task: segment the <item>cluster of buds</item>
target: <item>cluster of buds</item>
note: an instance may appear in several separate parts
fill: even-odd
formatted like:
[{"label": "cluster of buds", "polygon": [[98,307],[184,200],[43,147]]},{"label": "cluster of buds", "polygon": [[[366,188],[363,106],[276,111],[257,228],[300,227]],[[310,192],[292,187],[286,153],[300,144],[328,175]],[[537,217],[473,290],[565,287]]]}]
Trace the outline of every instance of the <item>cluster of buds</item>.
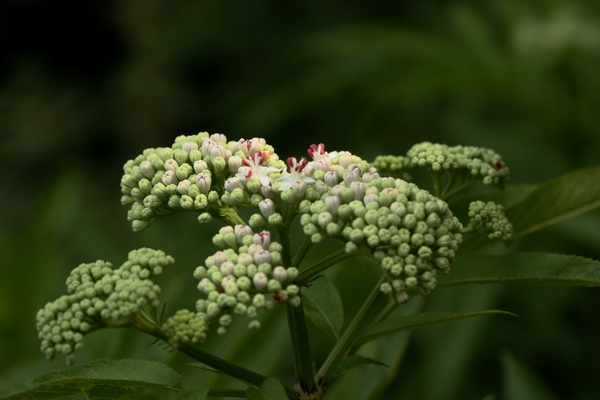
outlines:
[{"label": "cluster of buds", "polygon": [[252,194],[259,193],[269,174],[280,171],[285,165],[279,161],[272,148],[262,139],[257,138],[228,141],[224,135],[203,132],[196,135],[178,137],[171,147],[146,149],[142,154],[124,164],[124,174],[121,180],[122,204],[131,205],[128,216],[134,231],[141,231],[162,216],[176,211],[197,211],[199,222],[208,222],[213,217],[223,218],[229,214],[224,210],[229,206],[249,205]]},{"label": "cluster of buds", "polygon": [[490,201],[486,203],[482,201],[475,201],[470,203],[468,213],[470,220],[467,229],[475,231],[479,233],[488,233],[488,238],[492,240],[497,239],[504,241],[507,245],[512,242],[513,234],[513,226],[506,217],[502,205]]},{"label": "cluster of buds", "polygon": [[199,280],[198,289],[207,297],[196,301],[197,311],[207,323],[218,320],[219,326],[217,332],[224,336],[232,322],[232,314],[247,316],[250,320],[249,329],[257,329],[261,325],[257,318],[259,310],[273,308],[274,301],[281,302],[287,301],[291,306],[299,306],[301,302],[299,287],[293,283],[298,274],[297,268],[282,266],[281,245],[271,240],[270,233],[266,231],[254,233],[249,226],[237,225],[223,227],[213,239],[214,243],[223,249],[208,257],[204,265],[196,268],[193,276]]},{"label": "cluster of buds", "polygon": [[509,169],[502,160],[501,156],[491,149],[472,146],[451,146],[427,142],[423,142],[412,146],[404,156],[378,156],[373,164],[381,171],[388,171],[395,174],[405,173],[414,167],[421,167],[437,173],[447,172],[453,175],[455,180],[479,182],[488,185],[502,187],[509,176]]},{"label": "cluster of buds", "polygon": [[[324,236],[340,237],[345,243],[346,252],[351,253],[362,247],[368,248],[387,276],[389,280],[380,287],[384,293],[394,293],[399,302],[407,302],[411,288],[425,294],[435,287],[437,272],[447,273],[455,256],[455,252],[462,240],[462,225],[452,213],[445,202],[412,184],[399,179],[380,177],[376,170],[364,162],[349,164],[342,174],[325,171],[325,176],[339,178],[323,181],[328,188],[317,201],[305,200],[299,205],[300,221],[304,231],[316,243]],[[336,157],[331,164],[336,165]]]},{"label": "cluster of buds", "polygon": [[[223,336],[227,333],[235,315],[246,315],[251,329],[260,328],[259,310],[272,308],[276,302],[287,302],[293,307],[301,304],[297,265],[288,265],[282,260],[283,246],[270,238],[272,230],[283,240],[294,218],[298,215],[302,229],[314,244],[326,237],[336,237],[343,241],[347,254],[366,249],[379,264],[386,278],[379,290],[395,297],[398,302],[406,302],[413,291],[427,294],[436,286],[437,273],[447,273],[462,239],[463,226],[453,214],[445,201],[402,179],[414,167],[424,167],[438,174],[444,172],[451,174],[450,182],[480,182],[501,187],[508,174],[508,169],[498,154],[489,149],[461,146],[448,146],[426,142],[413,146],[405,156],[380,156],[371,164],[348,152],[327,152],[323,144],[312,144],[307,152],[311,159],[290,157],[284,163],[263,138],[229,141],[224,135],[203,133],[178,137],[171,147],[148,149],[125,165],[121,183],[122,203],[130,206],[128,217],[135,232],[142,230],[164,215],[179,211],[196,211],[201,223],[218,217],[227,224],[213,238],[213,243],[220,248],[193,272],[203,297],[196,302],[196,311],[180,310],[162,325],[172,346],[204,341],[209,324],[218,322],[217,332]],[[47,305],[38,313],[37,322],[43,351],[49,358],[60,352],[70,357],[86,333],[98,328],[131,322],[132,316],[144,307],[157,307],[159,289],[149,278],[173,262],[172,258],[154,250],[142,249],[130,253],[128,261],[116,270],[108,263],[82,264],[73,271],[67,282],[68,294]],[[513,233],[499,205],[477,202],[471,204],[469,230],[489,232],[489,236],[508,241]],[[256,207],[246,224],[237,212],[239,207]],[[383,177],[384,171],[396,177]]]},{"label": "cluster of buds", "polygon": [[162,327],[168,337],[168,343],[174,347],[178,347],[179,345],[189,343],[194,344],[203,342],[206,337],[207,326],[202,315],[199,314],[186,309],[182,309],[177,311],[174,315],[168,318],[164,323]]},{"label": "cluster of buds", "polygon": [[144,307],[157,307],[159,302],[158,297],[160,290],[159,286],[153,283],[150,278],[161,273],[163,268],[173,263],[173,258],[161,251],[144,248],[129,252],[128,260],[115,270],[109,262],[100,261],[80,265],[72,270],[66,282],[68,294],[48,303],[37,313],[36,324],[42,352],[50,359],[59,354],[67,355],[67,361],[72,362],[74,350],[81,348],[84,335],[102,327],[126,325],[133,321],[133,316]]}]

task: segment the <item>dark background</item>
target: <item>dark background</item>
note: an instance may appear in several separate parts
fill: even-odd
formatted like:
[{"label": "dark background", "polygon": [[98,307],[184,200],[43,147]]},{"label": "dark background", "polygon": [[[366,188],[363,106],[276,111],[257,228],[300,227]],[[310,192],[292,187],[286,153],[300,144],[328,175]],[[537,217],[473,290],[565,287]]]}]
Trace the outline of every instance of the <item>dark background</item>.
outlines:
[{"label": "dark background", "polygon": [[[118,200],[122,164],[148,147],[170,146],[176,136],[204,131],[224,133],[231,139],[264,136],[281,157],[305,155],[309,144],[323,142],[331,150],[348,150],[369,161],[379,154],[402,154],[413,144],[424,140],[495,148],[511,168],[513,184],[537,183],[581,167],[597,165],[600,146],[600,3],[593,1],[405,1],[389,2],[168,1],[164,0],[82,1],[6,0],[0,3],[0,171],[3,181],[0,208],[0,387],[16,383],[40,371],[61,367],[63,359],[48,363],[39,352],[34,323],[35,311],[63,292],[67,273],[79,263],[103,259],[120,264],[130,249],[141,246],[158,247],[173,255],[184,272],[165,282],[167,295],[189,287],[189,299],[194,299],[192,269],[214,250],[208,244],[214,227],[198,226],[194,216],[174,216],[137,235],[132,232]],[[517,319],[487,317],[482,323],[466,321],[418,331],[405,363],[387,395],[426,399],[482,398],[487,393],[501,391],[502,373],[498,356],[505,349],[531,368],[559,398],[594,398],[600,390],[598,295],[597,289],[484,286],[431,297],[431,303],[473,309],[466,299],[480,299],[484,307],[508,309],[521,316]],[[599,259],[600,213],[591,212],[523,239],[514,249],[578,254]],[[164,352],[141,337],[121,335],[121,341],[135,340],[138,346],[109,345],[111,336],[100,333],[90,337],[78,363],[97,357],[134,356],[161,359]]]}]

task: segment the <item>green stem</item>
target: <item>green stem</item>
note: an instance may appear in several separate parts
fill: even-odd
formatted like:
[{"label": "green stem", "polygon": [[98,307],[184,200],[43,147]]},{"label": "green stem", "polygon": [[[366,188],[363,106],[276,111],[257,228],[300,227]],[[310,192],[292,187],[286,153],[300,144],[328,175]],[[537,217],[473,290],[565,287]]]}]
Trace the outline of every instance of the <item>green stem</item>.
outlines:
[{"label": "green stem", "polygon": [[221,204],[219,208],[218,207],[218,212],[219,218],[225,222],[229,225],[233,226],[238,225],[247,225],[247,223],[240,217],[235,208],[233,208],[225,204]]},{"label": "green stem", "polygon": [[356,337],[371,320],[376,306],[379,306],[377,300],[384,296],[380,289],[381,284],[385,282],[387,276],[383,275],[379,280],[364,302],[361,307],[340,338],[320,368],[316,375],[317,382],[322,380],[325,382],[332,371],[346,354],[351,347]]},{"label": "green stem", "polygon": [[[183,343],[176,347],[178,351],[208,366],[229,376],[254,386],[260,386],[267,378],[267,377],[227,361],[221,358],[204,351],[189,343]],[[163,329],[157,325],[152,316],[143,310],[135,314],[134,328],[142,332],[150,335],[168,344],[169,337]],[[295,394],[294,390],[286,386],[286,391],[292,399]]]},{"label": "green stem", "polygon": [[294,257],[291,265],[297,268],[298,268],[305,256],[312,247],[313,244],[310,238],[311,237],[307,237],[303,243],[301,247]]},{"label": "green stem", "polygon": [[433,180],[435,192],[437,197],[440,198],[442,197],[442,189],[441,174],[438,172],[433,172]]},{"label": "green stem", "polygon": [[302,269],[299,274],[295,282],[300,286],[306,285],[313,277],[330,267],[346,259],[358,255],[369,255],[368,250],[360,248],[355,253],[347,253],[343,248],[334,252],[330,255],[315,264]]},{"label": "green stem", "polygon": [[[296,307],[291,306],[288,302],[286,306],[288,324],[291,338],[296,379],[300,390],[304,393],[309,394],[316,391],[316,387],[314,377],[315,372],[310,347],[306,322],[303,305]],[[289,237],[289,225],[285,225],[287,228],[276,229],[277,238],[282,247],[282,262],[285,267],[292,266],[291,248]]]},{"label": "green stem", "polygon": [[387,318],[396,308],[399,304],[397,300],[396,300],[394,296],[388,296],[388,300],[386,305],[373,320],[373,322],[379,322]]},{"label": "green stem", "polygon": [[291,336],[295,368],[297,381],[301,390],[305,393],[311,393],[315,391],[315,372],[311,352],[303,306],[294,307],[287,304],[287,314],[288,324]]}]

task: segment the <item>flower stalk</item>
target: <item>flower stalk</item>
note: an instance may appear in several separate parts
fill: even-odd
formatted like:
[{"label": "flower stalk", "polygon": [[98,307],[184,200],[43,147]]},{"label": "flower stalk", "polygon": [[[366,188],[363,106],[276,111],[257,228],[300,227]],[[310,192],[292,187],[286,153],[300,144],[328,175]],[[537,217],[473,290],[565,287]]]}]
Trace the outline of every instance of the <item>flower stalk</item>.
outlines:
[{"label": "flower stalk", "polygon": [[322,381],[326,383],[331,372],[340,361],[348,352],[357,336],[367,325],[373,319],[372,315],[377,315],[376,311],[380,306],[379,300],[383,299],[387,296],[381,292],[380,285],[385,282],[386,278],[383,274],[371,291],[350,323],[318,371],[315,378],[318,381]]}]

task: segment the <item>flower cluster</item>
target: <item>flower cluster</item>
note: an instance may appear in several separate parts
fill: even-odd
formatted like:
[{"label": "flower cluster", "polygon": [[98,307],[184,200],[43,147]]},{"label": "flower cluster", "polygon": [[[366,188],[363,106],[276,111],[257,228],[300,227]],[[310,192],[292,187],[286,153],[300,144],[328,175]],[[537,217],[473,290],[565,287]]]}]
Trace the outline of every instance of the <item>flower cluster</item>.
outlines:
[{"label": "flower cluster", "polygon": [[511,243],[513,235],[513,228],[511,222],[506,218],[502,205],[490,201],[486,203],[482,201],[475,201],[470,203],[468,213],[470,220],[467,228],[480,233],[488,233],[488,239],[500,239],[507,244]]},{"label": "flower cluster", "polygon": [[204,265],[196,268],[193,276],[199,280],[198,290],[207,296],[197,301],[196,306],[198,313],[208,323],[217,320],[219,324],[218,333],[222,335],[226,334],[232,322],[232,314],[245,315],[250,319],[249,328],[254,329],[261,327],[257,318],[259,309],[271,309],[274,304],[271,298],[279,302],[287,301],[293,306],[298,306],[301,302],[299,287],[292,283],[299,273],[295,267],[283,267],[281,255],[282,248],[279,243],[272,241],[268,231],[254,233],[249,226],[237,225],[233,227],[228,226],[221,228],[218,234],[214,236],[213,242],[223,249],[208,257]]},{"label": "flower cluster", "polygon": [[488,185],[502,187],[509,176],[509,169],[502,160],[501,156],[491,149],[472,146],[451,146],[426,142],[422,142],[411,147],[405,156],[378,156],[373,164],[382,171],[387,171],[397,174],[405,172],[416,167],[421,167],[437,173],[447,172],[455,175],[455,180],[470,181],[478,181]]},{"label": "flower cluster", "polygon": [[271,180],[267,175],[278,172],[286,166],[275,155],[271,146],[267,145],[263,139],[255,138],[229,142],[224,135],[203,132],[196,135],[177,137],[172,146],[146,149],[142,154],[124,164],[124,174],[121,180],[122,204],[131,205],[128,216],[134,231],[141,231],[162,216],[177,211],[197,211],[199,222],[208,222],[213,217],[224,219],[229,222],[228,206],[249,205],[252,195],[260,192],[262,186],[268,187]]},{"label": "flower cluster", "polygon": [[115,270],[109,262],[100,261],[80,265],[72,270],[66,282],[68,293],[47,304],[37,313],[36,323],[42,351],[50,360],[57,354],[64,354],[71,363],[74,351],[81,347],[84,335],[94,330],[111,325],[123,325],[131,322],[134,314],[146,306],[154,307],[158,306],[158,295],[161,289],[149,279],[154,275],[160,274],[163,268],[173,263],[173,258],[161,251],[144,248],[129,252],[128,260]]},{"label": "flower cluster", "polygon": [[195,344],[205,341],[207,326],[201,315],[186,309],[182,309],[177,311],[174,315],[168,318],[163,325],[163,329],[169,338],[168,342],[172,347],[177,347],[181,344],[188,343]]},{"label": "flower cluster", "polygon": [[[235,272],[233,268],[242,256],[238,248],[247,239],[245,246],[250,246],[250,233],[244,235],[242,230],[279,229],[289,222],[289,216],[299,214],[304,233],[316,244],[325,236],[337,237],[344,240],[347,252],[354,252],[360,247],[367,248],[381,265],[389,280],[380,288],[386,293],[394,292],[398,301],[405,302],[409,297],[409,290],[414,289],[426,294],[435,287],[437,271],[447,272],[462,238],[462,226],[449,209],[446,203],[414,185],[399,179],[381,177],[378,171],[367,162],[348,152],[327,152],[323,144],[311,146],[308,153],[312,160],[287,158],[288,171],[274,172],[262,167],[254,173],[263,173],[259,191],[255,189],[259,212],[249,218],[249,227],[228,228],[216,236],[214,242],[225,250],[208,259],[206,267],[199,267],[196,277],[201,280],[199,288],[214,299],[199,300],[198,312],[220,316],[223,308],[233,309],[235,313],[246,313],[245,302],[236,312],[235,308],[240,302],[235,299],[242,283],[242,298],[247,299],[246,290],[266,289],[275,292],[280,290],[281,283],[292,283],[291,277],[284,275],[288,281],[268,276],[259,280],[254,275],[254,265],[250,271],[250,279],[245,268]],[[231,319],[227,312],[220,322],[220,329],[224,334]],[[230,285],[233,292],[226,303],[228,280],[236,282]],[[278,259],[266,265],[267,271],[279,263]],[[259,240],[255,234],[252,239],[257,245]],[[246,174],[250,170],[245,168],[240,175]],[[253,258],[246,255],[247,263]],[[256,312],[253,306],[250,317]],[[298,287],[292,285],[294,293]],[[220,304],[216,301],[220,293]]]},{"label": "flower cluster", "polygon": [[385,294],[394,292],[399,303],[409,299],[409,289],[416,289],[425,294],[435,287],[438,270],[446,274],[455,256],[455,252],[462,240],[462,225],[452,213],[445,202],[412,184],[399,179],[380,177],[376,170],[362,162],[358,164],[350,163],[340,174],[330,171],[325,172],[327,176],[337,175],[338,179],[327,180],[327,188],[317,201],[304,200],[299,207],[301,215],[300,221],[304,231],[316,243],[324,236],[340,237],[345,243],[346,252],[351,253],[362,247],[366,247],[380,264],[389,280],[380,287]]}]

